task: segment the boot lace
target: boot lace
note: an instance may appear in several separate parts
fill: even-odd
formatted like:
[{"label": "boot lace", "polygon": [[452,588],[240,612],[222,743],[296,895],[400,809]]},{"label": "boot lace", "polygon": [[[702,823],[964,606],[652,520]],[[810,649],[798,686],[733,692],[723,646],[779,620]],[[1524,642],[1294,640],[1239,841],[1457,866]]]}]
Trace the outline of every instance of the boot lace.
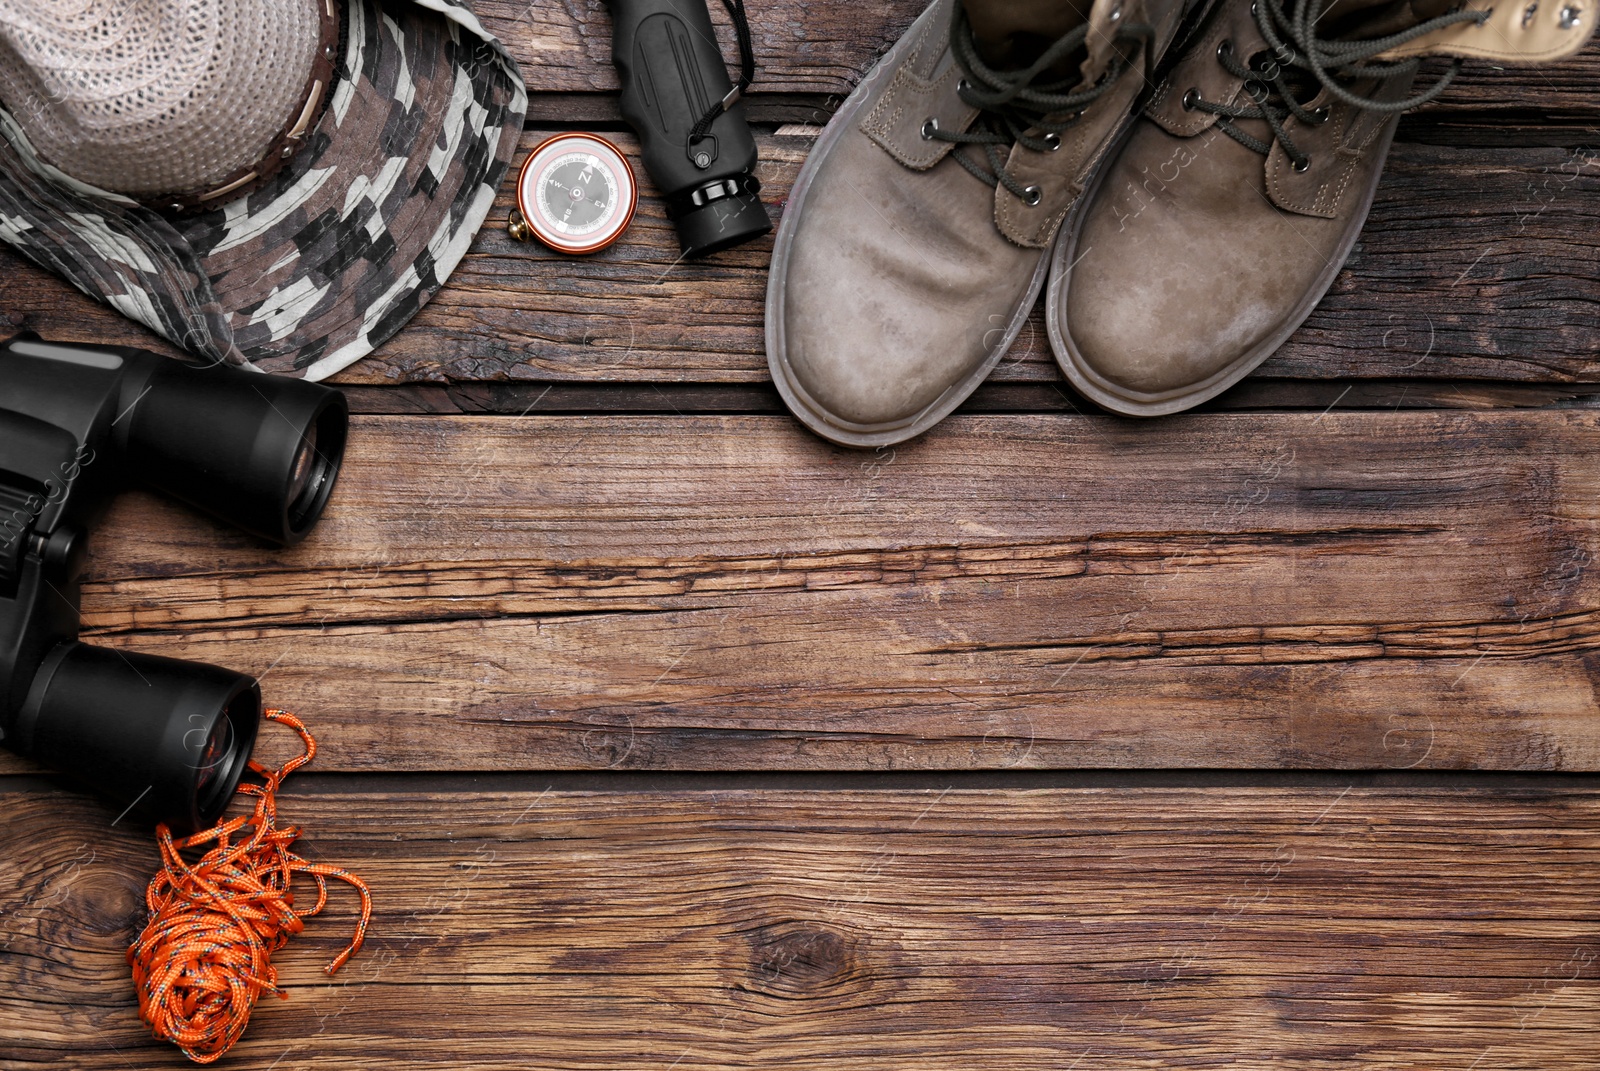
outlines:
[{"label": "boot lace", "polygon": [[1383,113],[1405,112],[1435,99],[1449,86],[1464,63],[1459,57],[1428,89],[1400,101],[1380,101],[1353,92],[1343,81],[1416,75],[1422,59],[1369,63],[1377,55],[1447,26],[1470,21],[1482,25],[1491,12],[1458,10],[1432,18],[1404,31],[1368,40],[1330,40],[1316,37],[1315,25],[1323,0],[1257,0],[1250,8],[1268,48],[1242,62],[1235,54],[1230,41],[1223,41],[1217,52],[1217,60],[1232,76],[1242,79],[1250,104],[1233,105],[1204,100],[1197,89],[1189,89],[1181,101],[1185,108],[1219,115],[1217,126],[1235,140],[1263,156],[1269,154],[1273,144],[1239,129],[1234,119],[1265,120],[1275,141],[1282,145],[1296,171],[1305,171],[1312,159],[1294,143],[1284,126],[1290,115],[1311,126],[1327,121],[1329,109],[1307,107],[1323,88],[1333,97],[1357,108]]},{"label": "boot lace", "polygon": [[[1029,206],[1038,204],[1043,195],[1038,186],[1023,184],[1004,166],[1011,146],[1017,142],[1037,152],[1054,151],[1060,147],[1062,133],[1079,121],[1084,111],[1108,90],[1131,64],[1118,53],[1097,83],[1078,89],[1079,76],[1052,77],[1049,72],[1062,60],[1084,50],[1089,26],[1077,26],[1054,42],[1028,67],[1012,71],[995,70],[981,59],[963,4],[954,3],[949,42],[953,56],[967,77],[958,84],[958,95],[966,105],[980,109],[980,117],[967,131],[943,130],[932,117],[923,124],[922,137],[958,144],[952,155],[967,171],[990,186],[1003,186]],[[1113,38],[1119,41],[1148,41],[1155,36],[1151,26],[1133,22],[1115,27]],[[988,166],[968,156],[966,146],[982,147]]]}]

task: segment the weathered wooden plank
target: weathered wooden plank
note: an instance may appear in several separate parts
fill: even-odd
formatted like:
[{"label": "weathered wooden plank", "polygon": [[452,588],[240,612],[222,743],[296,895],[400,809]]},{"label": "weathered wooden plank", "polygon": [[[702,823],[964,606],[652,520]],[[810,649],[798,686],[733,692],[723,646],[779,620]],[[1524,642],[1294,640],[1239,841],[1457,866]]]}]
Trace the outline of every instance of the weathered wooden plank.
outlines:
[{"label": "weathered wooden plank", "polygon": [[359,418],[346,475],[321,529],[295,551],[274,552],[162,502],[126,497],[98,533],[85,596],[86,620],[101,641],[263,673],[269,700],[308,712],[326,726],[328,769],[775,768],[828,769],[1114,766],[1600,769],[1600,711],[1596,704],[1600,585],[1592,566],[1600,520],[1600,415],[1583,411],[1196,415],[1152,424],[1064,415],[955,418],[918,443],[873,454],[830,449],[782,417]]},{"label": "weathered wooden plank", "polygon": [[[1555,383],[1600,381],[1600,278],[1594,270],[1600,222],[1600,154],[1559,149],[1461,149],[1398,145],[1363,241],[1317,313],[1261,371],[1261,377],[1462,378]],[[764,383],[768,378],[762,321],[771,238],[695,263],[679,262],[677,243],[656,197],[646,197],[626,238],[598,256],[580,260],[514,242],[503,231],[510,195],[504,190],[490,222],[450,284],[389,345],[340,376],[343,383],[503,381]],[[0,322],[59,338],[141,343],[149,334],[6,253],[8,273],[0,293]],[[1060,383],[1038,314],[991,381]],[[765,197],[776,215],[811,141],[806,136],[763,137]],[[543,135],[530,131],[525,149]]]},{"label": "weathered wooden plank", "polygon": [[[1261,376],[1464,377],[1560,382],[1600,379],[1600,280],[1592,270],[1600,224],[1600,156],[1558,149],[1453,149],[1403,145],[1396,150],[1363,242],[1315,316],[1261,371]],[[679,262],[677,244],[655,198],[647,198],[629,234],[615,247],[582,264],[510,240],[501,229],[486,230],[448,288],[395,340],[342,378],[350,383],[486,379],[762,382],[767,376],[762,325],[770,238],[695,264]],[[1060,380],[1038,315],[993,377],[996,382]],[[765,200],[780,205],[811,142],[805,137],[785,136],[763,141]],[[495,219],[511,207],[503,197]]]},{"label": "weathered wooden plank", "polygon": [[[846,96],[869,66],[899,37],[926,5],[924,0],[893,0],[869,5],[801,0],[762,0],[747,7],[759,69],[752,95],[807,93],[836,98]],[[560,3],[539,3],[526,0],[478,0],[475,7],[487,27],[502,39],[521,64],[532,93],[614,92],[619,85],[611,59],[611,21],[603,0],[564,0]],[[1576,58],[1562,63],[1521,70],[1471,63],[1431,111],[1435,114],[1534,111],[1547,118],[1591,124],[1600,118],[1594,87],[1600,83],[1600,48],[1593,43]],[[726,56],[735,57],[733,32],[720,3],[708,3]],[[1424,77],[1437,77],[1444,64],[1432,63]]]},{"label": "weathered wooden plank", "polygon": [[[926,5],[918,0],[902,0],[862,5],[781,0],[777,3],[752,4],[747,8],[758,62],[758,92],[845,96],[878,55],[887,50]],[[473,5],[487,28],[501,39],[520,63],[531,94],[587,92],[614,93],[619,85],[612,59],[612,21],[603,0],[563,0],[559,3],[529,3],[522,0],[483,0]],[[733,31],[721,3],[708,3],[725,57],[737,58]]]},{"label": "weathered wooden plank", "polygon": [[[354,905],[336,888],[332,907],[275,958],[290,999],[264,1001],[227,1065],[237,1069],[426,1067],[622,1069],[876,1066],[914,1068],[1201,1068],[1239,1064],[1337,1071],[1352,1067],[1589,1071],[1599,1002],[1593,908],[1600,891],[1600,797],[1592,787],[1451,790],[1368,787],[863,791],[545,792],[485,784],[473,791],[365,791],[334,777],[283,802],[316,857],[349,865],[371,882],[377,911],[366,950],[331,982],[319,971],[347,936]],[[179,1058],[138,1024],[122,953],[143,913],[139,895],[156,859],[147,830],[107,827],[115,812],[74,796],[34,789],[0,796],[0,1060],[9,1068],[171,1068]]]},{"label": "weathered wooden plank", "polygon": [[[1498,107],[1493,95],[1464,108],[1451,107],[1447,97],[1442,111],[1425,108],[1403,115],[1396,140],[1461,148],[1472,147],[1593,149],[1598,141],[1594,118],[1584,111],[1553,114],[1544,110]],[[615,93],[540,93],[530,99],[525,125],[537,128],[553,127],[617,130],[625,125]],[[763,92],[758,89],[745,97],[747,119],[756,127],[777,128],[792,124],[817,125],[831,116],[844,97]]]},{"label": "weathered wooden plank", "polygon": [[[777,390],[768,384],[489,383],[343,386],[353,412],[377,415],[437,414],[441,415],[668,414],[784,414],[786,410]],[[1198,412],[1312,410],[1317,413],[1336,410],[1600,408],[1600,384],[1562,385],[1396,378],[1353,380],[1255,379],[1196,408]],[[1069,390],[1052,383],[992,383],[981,386],[957,412],[970,413],[1081,413],[1093,407]]]}]

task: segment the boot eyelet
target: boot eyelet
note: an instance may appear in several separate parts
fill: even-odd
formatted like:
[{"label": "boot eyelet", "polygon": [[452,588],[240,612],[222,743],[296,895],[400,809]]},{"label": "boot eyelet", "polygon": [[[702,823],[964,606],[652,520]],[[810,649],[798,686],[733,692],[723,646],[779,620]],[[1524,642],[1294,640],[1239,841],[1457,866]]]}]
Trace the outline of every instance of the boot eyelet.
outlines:
[{"label": "boot eyelet", "polygon": [[1036,206],[1042,201],[1042,191],[1040,187],[1036,185],[1031,185],[1024,188],[1021,198],[1026,206],[1032,207]]},{"label": "boot eyelet", "polygon": [[1582,13],[1581,9],[1575,5],[1569,4],[1560,11],[1559,26],[1566,31],[1578,26]]},{"label": "boot eyelet", "polygon": [[1521,26],[1526,29],[1532,22],[1535,16],[1539,6],[1537,0],[1529,4],[1523,14],[1521,21]]},{"label": "boot eyelet", "polygon": [[1231,54],[1232,50],[1232,43],[1230,39],[1225,39],[1218,45],[1216,53],[1218,59],[1220,60],[1226,55]]},{"label": "boot eyelet", "polygon": [[1293,162],[1292,167],[1295,172],[1300,173],[1306,172],[1311,167],[1311,158],[1308,156],[1299,161]]},{"label": "boot eyelet", "polygon": [[1184,109],[1192,111],[1202,99],[1199,89],[1196,87],[1192,87],[1182,96],[1181,103]]},{"label": "boot eyelet", "polygon": [[1061,138],[1059,134],[1054,132],[1049,132],[1044,135],[1043,140],[1046,146],[1047,151],[1054,152],[1060,149],[1061,145]]},{"label": "boot eyelet", "polygon": [[921,128],[921,137],[925,140],[931,140],[936,132],[939,128],[939,124],[936,117],[927,118]]},{"label": "boot eyelet", "polygon": [[1316,125],[1320,125],[1326,123],[1331,116],[1331,108],[1324,106],[1317,109],[1312,112],[1313,120]]},{"label": "boot eyelet", "polygon": [[971,83],[965,78],[959,79],[957,88],[958,94],[966,92],[971,89]]}]

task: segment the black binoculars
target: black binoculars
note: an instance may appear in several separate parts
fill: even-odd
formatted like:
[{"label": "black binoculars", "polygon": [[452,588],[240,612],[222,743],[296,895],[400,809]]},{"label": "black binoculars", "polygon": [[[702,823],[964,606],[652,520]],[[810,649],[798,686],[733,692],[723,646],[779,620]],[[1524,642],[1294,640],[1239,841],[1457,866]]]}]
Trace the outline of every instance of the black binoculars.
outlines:
[{"label": "black binoculars", "polygon": [[246,769],[262,714],[260,691],[254,678],[214,666],[79,643],[79,574],[89,526],[118,490],[136,486],[164,492],[264,540],[286,546],[302,540],[320,517],[338,474],[348,431],[348,407],[340,391],[226,365],[193,365],[134,348],[51,343],[25,333],[0,346],[0,744],[70,775],[124,806],[137,807],[181,834],[207,827],[220,817]]}]

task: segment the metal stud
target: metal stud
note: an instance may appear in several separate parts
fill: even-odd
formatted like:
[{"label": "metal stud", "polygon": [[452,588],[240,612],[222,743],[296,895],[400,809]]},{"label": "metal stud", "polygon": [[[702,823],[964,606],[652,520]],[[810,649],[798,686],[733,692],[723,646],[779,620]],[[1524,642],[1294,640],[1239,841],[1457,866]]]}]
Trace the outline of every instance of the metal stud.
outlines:
[{"label": "metal stud", "polygon": [[521,242],[528,242],[532,236],[531,229],[519,211],[513,208],[508,217],[507,230],[512,238]]}]

